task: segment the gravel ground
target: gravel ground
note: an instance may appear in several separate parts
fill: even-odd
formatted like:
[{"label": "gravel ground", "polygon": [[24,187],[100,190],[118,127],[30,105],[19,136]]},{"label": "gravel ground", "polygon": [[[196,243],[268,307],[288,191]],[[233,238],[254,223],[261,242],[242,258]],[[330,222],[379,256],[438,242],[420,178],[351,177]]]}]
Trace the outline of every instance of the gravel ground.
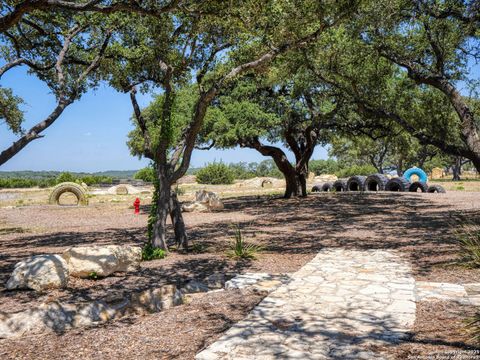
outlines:
[{"label": "gravel ground", "polygon": [[[225,210],[207,214],[186,213],[185,218],[190,238],[202,252],[188,254],[172,252],[166,259],[144,263],[141,271],[97,280],[72,280],[67,289],[40,294],[29,291],[7,291],[0,287],[0,311],[13,312],[50,300],[73,302],[100,298],[111,292],[135,291],[165,283],[183,284],[191,279],[202,279],[213,273],[222,272],[232,277],[235,273],[250,271],[284,273],[296,271],[321,249],[327,247],[339,247],[357,249],[394,249],[411,262],[416,280],[462,283],[480,281],[480,271],[450,265],[458,257],[458,242],[455,234],[460,216],[480,223],[480,192],[449,192],[445,194],[398,194],[394,193],[364,194],[316,194],[304,199],[285,200],[274,196],[252,196],[225,200]],[[140,216],[134,216],[129,202],[97,202],[87,207],[28,206],[0,209],[0,283],[4,284],[17,261],[34,254],[58,253],[71,246],[94,244],[142,244],[146,239],[147,206],[143,206]],[[64,343],[70,341],[85,352],[85,357],[92,356],[103,340],[97,343],[87,336],[92,331],[106,331],[102,336],[115,343],[115,335],[128,334],[127,341],[148,343],[152,337],[170,339],[171,346],[180,348],[184,347],[176,334],[174,324],[170,330],[158,327],[151,331],[139,331],[143,326],[148,327],[150,319],[163,319],[167,312],[147,317],[111,324],[101,328],[58,336],[34,338],[28,340],[0,342],[0,348],[17,349],[18,358],[41,357],[57,348],[60,354]],[[188,341],[197,344],[183,355],[169,348],[162,353],[162,347],[148,346],[133,348],[127,352],[124,358],[176,358],[191,358],[191,354],[203,346],[202,340],[217,336],[217,332],[207,329],[189,332],[196,317],[186,311],[183,323],[179,323],[177,330],[185,333]],[[261,244],[265,249],[256,261],[237,262],[226,258],[225,252],[233,238],[233,224],[240,224],[248,241]],[[433,308],[434,313],[422,320],[427,327],[436,322],[440,308]],[[218,295],[212,308],[232,304],[231,300]],[[21,350],[30,340],[35,346],[35,357]],[[110,349],[102,358],[115,358],[115,349]],[[184,306],[170,310],[178,317]],[[245,309],[236,313],[239,320],[249,309]],[[461,326],[456,323],[452,323],[452,333]],[[111,347],[120,346],[112,343]]]},{"label": "gravel ground", "polygon": [[465,329],[464,319],[473,316],[477,309],[472,306],[461,305],[454,302],[445,302],[438,301],[434,302],[425,302],[417,303],[416,320],[414,330],[414,334],[409,341],[392,348],[384,349],[385,353],[389,355],[394,355],[394,358],[399,360],[410,359],[447,359],[476,360],[480,359],[480,346],[474,346],[471,342],[471,337]]}]

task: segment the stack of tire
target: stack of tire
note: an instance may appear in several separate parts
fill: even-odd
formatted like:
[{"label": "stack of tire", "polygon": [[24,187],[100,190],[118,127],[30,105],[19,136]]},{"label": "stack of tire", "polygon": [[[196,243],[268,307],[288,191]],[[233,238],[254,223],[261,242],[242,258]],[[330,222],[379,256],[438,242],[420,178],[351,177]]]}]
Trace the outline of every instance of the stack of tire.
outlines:
[{"label": "stack of tire", "polygon": [[[372,192],[384,191],[395,192],[413,192],[434,193],[445,193],[445,189],[439,185],[427,185],[428,178],[426,173],[420,168],[413,167],[407,170],[402,177],[389,178],[382,174],[374,174],[367,176],[361,176],[359,175],[353,176],[346,180],[341,178],[333,183],[329,182],[322,184],[316,185],[312,188],[312,192],[326,192],[331,191],[342,192],[346,191],[353,192],[359,191]],[[411,182],[411,178],[415,175],[418,177],[418,181]]]}]

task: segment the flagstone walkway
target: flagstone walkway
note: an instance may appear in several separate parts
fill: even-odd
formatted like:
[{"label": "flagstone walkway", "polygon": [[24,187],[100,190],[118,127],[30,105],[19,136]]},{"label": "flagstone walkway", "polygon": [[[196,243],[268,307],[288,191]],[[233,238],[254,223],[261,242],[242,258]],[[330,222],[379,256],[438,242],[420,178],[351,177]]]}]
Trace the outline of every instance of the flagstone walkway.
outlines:
[{"label": "flagstone walkway", "polygon": [[196,356],[197,360],[233,359],[237,360],[304,359],[380,359],[379,354],[374,354],[372,345],[394,343],[407,336],[415,322],[415,281],[411,274],[410,265],[395,253],[381,250],[358,251],[354,250],[335,249],[322,251],[311,261],[293,275],[290,282],[279,287],[269,295],[243,320],[233,326],[217,341]]}]

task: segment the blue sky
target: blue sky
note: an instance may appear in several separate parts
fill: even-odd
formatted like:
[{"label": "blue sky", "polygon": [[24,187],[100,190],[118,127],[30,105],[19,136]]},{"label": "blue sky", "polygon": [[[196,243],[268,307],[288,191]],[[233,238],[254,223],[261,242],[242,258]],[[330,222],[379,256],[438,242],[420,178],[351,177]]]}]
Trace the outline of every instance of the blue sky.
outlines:
[{"label": "blue sky", "polygon": [[[138,169],[146,165],[148,161],[131,156],[126,145],[126,137],[132,126],[130,119],[132,109],[128,95],[118,93],[106,85],[102,85],[97,90],[88,92],[78,101],[68,107],[58,120],[44,132],[45,137],[32,142],[13,158],[0,167],[0,171],[27,170],[61,170],[78,171],[127,170]],[[23,126],[26,130],[45,118],[55,106],[55,98],[44,84],[33,76],[27,75],[25,68],[20,67],[7,72],[2,78],[2,86],[12,88],[15,94],[20,96],[27,102],[24,106],[26,120]],[[257,162],[267,159],[254,150],[237,148],[228,150],[195,151],[192,158],[191,166],[196,167],[215,160],[226,162]],[[17,138],[8,131],[5,125],[0,125],[0,150],[5,149]],[[327,157],[327,151],[318,146],[312,158],[318,159]],[[141,106],[147,105],[150,99],[149,95],[139,97]]]}]

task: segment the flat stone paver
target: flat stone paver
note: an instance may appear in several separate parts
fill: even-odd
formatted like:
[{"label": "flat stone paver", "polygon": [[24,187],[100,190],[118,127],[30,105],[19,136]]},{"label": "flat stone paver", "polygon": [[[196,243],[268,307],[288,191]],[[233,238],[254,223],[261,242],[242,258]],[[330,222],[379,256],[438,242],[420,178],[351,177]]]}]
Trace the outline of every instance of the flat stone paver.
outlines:
[{"label": "flat stone paver", "polygon": [[416,297],[417,301],[432,301],[436,300],[445,301],[453,301],[462,304],[469,305],[480,306],[480,283],[462,284],[458,284],[434,282],[428,282],[418,281],[416,284]]},{"label": "flat stone paver", "polygon": [[290,282],[279,287],[269,295],[243,320],[233,326],[216,342],[196,356],[196,360],[233,359],[237,360],[256,359],[262,360],[279,359],[380,359],[379,354],[374,354],[368,345],[395,343],[406,336],[413,327],[415,319],[415,283],[409,264],[393,252],[378,250],[357,251],[353,250],[335,249],[321,251],[314,259],[292,275]]}]

